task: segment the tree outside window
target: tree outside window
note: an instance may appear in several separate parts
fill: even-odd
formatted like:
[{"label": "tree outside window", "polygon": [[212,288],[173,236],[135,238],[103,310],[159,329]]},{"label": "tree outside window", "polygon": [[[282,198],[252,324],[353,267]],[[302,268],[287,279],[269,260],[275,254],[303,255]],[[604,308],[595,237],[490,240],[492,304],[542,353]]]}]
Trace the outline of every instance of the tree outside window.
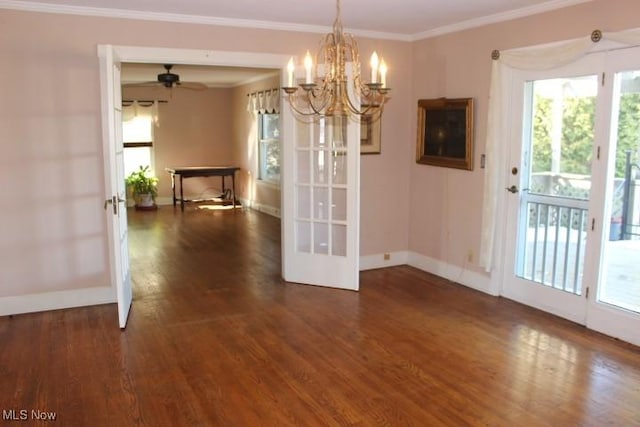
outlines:
[{"label": "tree outside window", "polygon": [[259,179],[266,182],[274,183],[279,185],[280,181],[280,150],[279,127],[279,114],[262,114],[258,115],[259,125]]}]

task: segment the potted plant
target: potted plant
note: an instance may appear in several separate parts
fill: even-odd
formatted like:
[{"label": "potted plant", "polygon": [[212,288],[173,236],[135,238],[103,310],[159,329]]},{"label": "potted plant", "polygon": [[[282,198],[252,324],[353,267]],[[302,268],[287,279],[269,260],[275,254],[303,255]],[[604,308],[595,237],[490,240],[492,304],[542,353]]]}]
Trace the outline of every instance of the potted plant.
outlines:
[{"label": "potted plant", "polygon": [[152,175],[147,164],[147,166],[140,166],[138,171],[132,172],[126,179],[126,184],[131,190],[135,203],[136,209],[156,209],[155,198],[157,195],[157,188],[158,178]]}]

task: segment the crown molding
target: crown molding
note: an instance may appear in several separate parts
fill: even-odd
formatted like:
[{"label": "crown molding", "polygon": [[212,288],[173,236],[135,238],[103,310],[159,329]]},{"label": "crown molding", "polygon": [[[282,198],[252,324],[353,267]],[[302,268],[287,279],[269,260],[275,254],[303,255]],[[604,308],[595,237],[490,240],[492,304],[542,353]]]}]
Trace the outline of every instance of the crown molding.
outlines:
[{"label": "crown molding", "polygon": [[[9,9],[22,11],[74,15],[152,21],[207,25],[297,32],[324,34],[332,31],[332,27],[280,22],[228,18],[169,13],[163,13],[131,10],[108,8],[102,8],[53,4],[26,1],[8,0],[0,0],[0,9]],[[402,41],[411,41],[412,35],[347,29],[352,34],[361,37]]]},{"label": "crown molding", "polygon": [[475,28],[486,25],[502,22],[525,17],[555,10],[593,1],[594,0],[554,0],[543,4],[526,7],[502,13],[495,14],[475,19],[466,20],[455,24],[444,26],[412,35],[410,41],[416,41]]},{"label": "crown molding", "polygon": [[[279,22],[227,18],[169,13],[150,12],[120,9],[74,6],[14,0],[0,0],[0,9],[10,9],[23,11],[100,17],[165,22],[246,28],[311,33],[324,34],[332,31],[332,27]],[[496,23],[542,13],[593,1],[594,0],[553,0],[543,4],[526,7],[506,12],[468,20],[422,32],[413,35],[352,29],[346,29],[353,35],[366,38],[390,40],[411,42],[425,39]]]}]

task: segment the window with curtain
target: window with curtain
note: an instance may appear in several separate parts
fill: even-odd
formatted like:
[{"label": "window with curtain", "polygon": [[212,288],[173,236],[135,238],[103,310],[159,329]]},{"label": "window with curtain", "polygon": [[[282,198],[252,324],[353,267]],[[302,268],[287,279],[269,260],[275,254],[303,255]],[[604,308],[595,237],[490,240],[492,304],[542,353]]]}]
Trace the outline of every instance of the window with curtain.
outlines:
[{"label": "window with curtain", "polygon": [[247,110],[256,117],[258,132],[258,179],[261,181],[279,185],[280,181],[280,149],[279,126],[279,88],[275,88],[247,94],[248,98]]},{"label": "window with curtain", "polygon": [[280,180],[280,150],[279,127],[279,114],[272,114],[267,113],[258,115],[259,139],[258,143],[259,165],[259,179],[269,183],[279,184]]},{"label": "window with curtain", "polygon": [[153,171],[153,129],[154,125],[157,121],[156,107],[156,102],[144,103],[135,101],[131,103],[123,105],[123,135],[124,157],[124,171],[126,176],[142,167],[148,166],[151,171]]}]

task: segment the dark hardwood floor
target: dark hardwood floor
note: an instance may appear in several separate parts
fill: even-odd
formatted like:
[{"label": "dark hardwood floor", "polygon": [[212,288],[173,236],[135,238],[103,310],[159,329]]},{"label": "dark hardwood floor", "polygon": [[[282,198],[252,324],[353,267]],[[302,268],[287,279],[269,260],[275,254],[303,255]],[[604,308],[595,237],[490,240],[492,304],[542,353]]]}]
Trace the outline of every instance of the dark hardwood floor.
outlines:
[{"label": "dark hardwood floor", "polygon": [[[126,331],[118,330],[115,304],[0,318],[0,406],[4,419],[0,425],[35,425],[31,410],[54,411],[57,419],[41,425],[96,426],[575,426],[640,426],[640,349],[592,332],[582,327],[504,299],[488,296],[406,266],[362,272],[360,293],[283,283],[280,278],[280,220],[250,210],[206,211],[188,207],[184,213],[167,206],[155,212],[130,212],[130,240],[135,299]],[[29,411],[27,421],[8,421],[9,415],[21,416],[21,410]]]}]

